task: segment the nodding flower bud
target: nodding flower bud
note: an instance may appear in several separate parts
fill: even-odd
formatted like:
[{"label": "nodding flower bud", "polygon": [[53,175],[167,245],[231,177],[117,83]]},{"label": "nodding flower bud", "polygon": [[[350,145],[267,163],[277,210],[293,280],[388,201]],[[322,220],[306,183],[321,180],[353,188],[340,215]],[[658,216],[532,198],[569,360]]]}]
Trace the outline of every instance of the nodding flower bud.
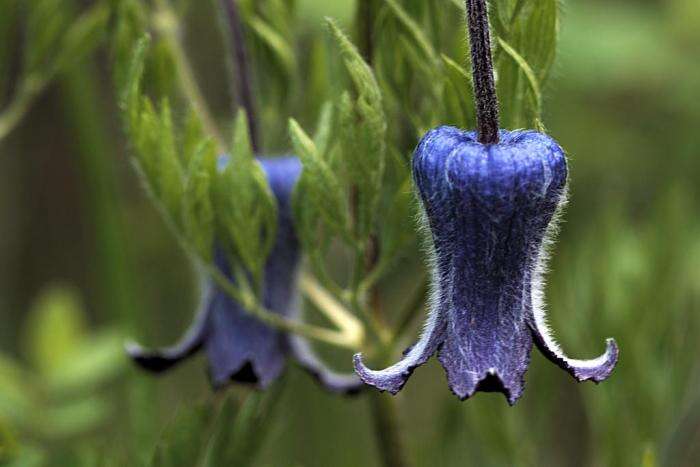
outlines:
[{"label": "nodding flower bud", "polygon": [[475,133],[444,126],[428,132],[416,149],[413,160],[413,175],[431,234],[434,259],[433,292],[428,320],[421,338],[405,355],[401,361],[381,371],[368,370],[359,354],[355,356],[355,369],[365,383],[394,394],[401,390],[415,368],[423,364],[436,352],[446,372],[450,389],[463,401],[478,391],[501,391],[512,405],[522,394],[533,343],[549,359],[580,381],[591,380],[599,383],[610,375],[617,362],[618,349],[614,339],[608,339],[606,352],[594,360],[576,360],[566,357],[552,337],[545,321],[542,289],[548,236],[553,228],[553,220],[566,195],[567,165],[564,153],[558,144],[548,136],[532,131],[499,131],[499,144],[480,144]]},{"label": "nodding flower bud", "polygon": [[[144,369],[158,373],[167,370],[203,348],[208,356],[210,377],[214,388],[223,387],[231,381],[249,383],[264,389],[282,374],[289,355],[329,390],[341,393],[355,393],[363,384],[355,375],[341,375],[327,368],[313,352],[309,343],[302,337],[285,333],[271,327],[252,316],[238,303],[212,282],[207,282],[198,314],[194,323],[179,343],[172,347],[151,351],[130,343],[126,349],[134,361]],[[263,283],[263,304],[267,309],[291,319],[298,319],[300,314],[300,301],[298,283],[298,273],[301,254],[292,216],[291,198],[302,168],[297,157],[258,158],[278,205],[278,226],[274,245],[265,265]],[[216,255],[216,266],[233,282],[230,265],[224,254],[217,248]],[[229,159],[223,155],[218,168],[224,169]]]}]

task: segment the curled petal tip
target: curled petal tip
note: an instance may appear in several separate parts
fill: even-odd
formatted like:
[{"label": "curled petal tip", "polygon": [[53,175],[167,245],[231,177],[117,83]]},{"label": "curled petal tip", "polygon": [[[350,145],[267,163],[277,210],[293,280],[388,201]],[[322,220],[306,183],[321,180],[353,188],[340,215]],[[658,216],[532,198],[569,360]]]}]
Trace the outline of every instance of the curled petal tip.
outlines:
[{"label": "curled petal tip", "polygon": [[584,367],[576,370],[575,377],[580,381],[590,380],[596,383],[606,380],[613,372],[617,364],[619,357],[619,348],[614,338],[608,338],[606,341],[606,349],[605,353],[596,359],[589,362],[595,363],[589,368]]},{"label": "curled petal tip", "polygon": [[594,359],[584,360],[573,359],[566,356],[547,333],[542,331],[543,327],[534,326],[533,331],[535,343],[542,353],[554,363],[571,374],[578,382],[589,381],[599,383],[607,379],[611,374],[615,368],[619,357],[619,349],[615,340],[611,338],[606,339],[606,349],[605,353]]},{"label": "curled petal tip", "polygon": [[362,354],[358,353],[353,356],[354,367],[357,374],[362,381],[366,384],[374,387],[383,392],[386,391],[395,395],[402,389],[411,373],[411,369],[396,373],[391,371],[391,367],[385,370],[377,371],[367,368],[362,359]]},{"label": "curled petal tip", "polygon": [[596,359],[586,360],[572,360],[568,362],[570,372],[579,382],[588,381],[599,383],[607,379],[612,373],[616,366],[619,356],[619,349],[613,337],[606,339],[606,349],[605,353]]}]

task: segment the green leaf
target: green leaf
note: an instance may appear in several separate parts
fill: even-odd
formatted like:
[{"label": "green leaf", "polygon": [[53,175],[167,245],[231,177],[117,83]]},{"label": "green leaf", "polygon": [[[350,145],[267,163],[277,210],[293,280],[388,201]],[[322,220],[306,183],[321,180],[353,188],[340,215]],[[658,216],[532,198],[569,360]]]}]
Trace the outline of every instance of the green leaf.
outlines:
[{"label": "green leaf", "polygon": [[26,341],[28,346],[27,351],[30,361],[40,372],[47,374],[56,369],[61,367],[78,351],[86,333],[86,322],[79,292],[72,288],[64,286],[52,286],[43,290],[31,308],[26,323]]},{"label": "green leaf", "polygon": [[217,417],[212,430],[212,435],[203,464],[206,467],[214,467],[226,465],[241,465],[232,463],[235,455],[235,444],[238,440],[234,439],[234,426],[236,418],[239,412],[239,404],[234,395],[230,394],[226,398]]},{"label": "green leaf", "polygon": [[343,162],[345,166],[348,184],[357,196],[352,196],[354,204],[353,228],[356,239],[361,242],[367,239],[374,226],[385,165],[385,157],[386,119],[382,105],[382,95],[371,68],[366,64],[355,47],[333,21],[328,19],[328,26],[341,51],[345,66],[354,85],[356,96],[354,100],[347,92],[343,94],[339,103],[339,126],[341,130],[341,143]]},{"label": "green leaf", "polygon": [[75,20],[68,30],[63,38],[60,51],[55,59],[55,68],[58,70],[63,70],[77,63],[92,53],[101,43],[105,35],[110,14],[108,6],[98,2],[95,6]]},{"label": "green leaf", "polygon": [[447,96],[444,100],[448,109],[452,109],[452,113],[456,121],[456,125],[463,128],[475,128],[475,120],[473,96],[473,90],[471,78],[467,71],[446,55],[442,55],[443,66],[447,83],[444,89]]},{"label": "green leaf", "polygon": [[169,424],[157,445],[150,464],[154,467],[189,467],[201,465],[210,433],[209,427],[213,414],[213,407],[209,404],[199,404],[193,407],[180,410],[173,421]]},{"label": "green leaf", "polygon": [[340,234],[344,231],[347,225],[347,208],[344,191],[339,181],[327,163],[320,155],[314,143],[294,119],[290,119],[289,126],[289,132],[295,154],[299,157],[304,168],[295,195],[295,204],[297,213],[301,218],[301,224],[307,227],[309,236],[315,234],[315,227],[321,219],[334,232]]},{"label": "green leaf", "polygon": [[46,374],[46,380],[49,391],[56,396],[86,394],[94,392],[99,386],[103,385],[116,378],[125,368],[126,362],[124,356],[123,344],[124,338],[120,333],[109,329],[87,336],[81,340],[79,346],[59,365]]},{"label": "green leaf", "polygon": [[131,52],[131,60],[124,78],[123,86],[120,90],[120,104],[122,108],[126,113],[127,119],[127,128],[132,135],[137,134],[139,119],[141,95],[140,94],[141,81],[143,74],[145,62],[145,58],[150,44],[150,35],[144,34],[135,44]]},{"label": "green leaf", "polygon": [[200,256],[207,262],[211,262],[214,247],[215,225],[215,215],[211,193],[212,184],[216,174],[216,148],[212,141],[206,141],[195,153],[190,162],[185,182],[182,211],[183,215],[183,225],[185,234]]},{"label": "green leaf", "polygon": [[32,0],[26,3],[29,11],[27,22],[27,29],[26,36],[27,40],[24,51],[24,59],[23,70],[26,76],[32,75],[47,78],[50,73],[51,61],[58,54],[61,35],[68,27],[71,18],[61,0]]},{"label": "green leaf", "polygon": [[157,154],[149,154],[145,157],[156,157],[157,171],[157,194],[173,219],[177,218],[181,206],[184,186],[184,173],[177,150],[172,115],[169,102],[166,98],[162,103],[158,129],[155,133],[147,136],[153,139],[153,150],[157,150]]},{"label": "green leaf", "polygon": [[542,99],[538,79],[530,66],[522,56],[505,41],[501,38],[498,38],[498,42],[500,46],[504,51],[517,65],[527,79],[534,104],[534,112],[539,120],[541,113],[541,101]]},{"label": "green leaf", "polygon": [[499,47],[496,52],[498,73],[498,92],[501,103],[503,125],[509,128],[532,127],[541,127],[541,91],[548,77],[555,58],[558,33],[558,0],[544,0],[536,2],[500,0],[494,3],[494,16],[499,18],[500,24],[496,28],[499,37],[496,43]]},{"label": "green leaf", "polygon": [[259,283],[265,262],[274,243],[277,225],[277,202],[269,186],[263,169],[253,156],[249,138],[249,131],[245,113],[241,109],[236,120],[229,163],[223,171],[219,171],[216,184],[215,207],[219,220],[224,245],[232,256],[239,259]]},{"label": "green leaf", "polygon": [[388,5],[390,10],[398,21],[409,38],[411,46],[421,51],[424,56],[423,58],[428,60],[434,67],[438,61],[438,56],[430,41],[423,31],[419,24],[412,18],[396,0],[384,0]]},{"label": "green leaf", "polygon": [[285,38],[271,27],[264,21],[256,16],[251,16],[247,21],[251,29],[254,33],[269,49],[273,54],[281,68],[285,73],[290,78],[296,75],[296,59],[293,47],[287,42]]},{"label": "green leaf", "polygon": [[141,85],[146,55],[151,38],[145,34],[135,45],[131,62],[121,93],[121,104],[126,117],[126,127],[136,152],[136,164],[148,191],[156,203],[163,208],[170,221],[177,226],[181,218],[179,211],[181,207],[184,185],[184,173],[178,152],[171,109],[167,99],[163,99],[159,113],[149,99],[141,95]]},{"label": "green leaf", "polygon": [[123,94],[129,80],[130,70],[133,67],[134,57],[139,55],[134,53],[135,47],[138,42],[143,39],[147,24],[147,14],[143,3],[137,0],[120,0],[116,9],[116,23],[114,27],[114,36],[112,40],[113,48],[112,53],[113,57],[115,82],[119,92]]},{"label": "green leaf", "polygon": [[97,396],[89,396],[55,406],[47,408],[41,416],[37,418],[37,427],[41,432],[43,436],[54,439],[64,439],[87,433],[105,422],[113,411],[112,407],[104,398]]},{"label": "green leaf", "polygon": [[334,119],[334,110],[332,102],[327,102],[322,106],[313,140],[313,141],[321,158],[326,158],[329,151],[332,138]]},{"label": "green leaf", "polygon": [[31,374],[20,366],[19,362],[14,361],[10,357],[0,354],[0,387],[0,420],[8,420],[22,428],[32,413],[35,409],[34,401],[36,388],[37,385],[35,380],[31,378]]},{"label": "green leaf", "polygon": [[523,56],[531,66],[541,87],[547,80],[556,56],[556,46],[558,38],[559,21],[558,23],[559,0],[542,0],[534,3],[532,11],[527,20],[525,28],[527,32],[523,37],[521,50]]},{"label": "green leaf", "polygon": [[271,415],[280,397],[283,386],[279,384],[264,393],[252,393],[247,396],[244,402],[240,407],[236,400],[231,396],[225,401],[214,426],[212,439],[204,465],[208,467],[214,467],[227,465],[236,466],[242,466],[253,465],[256,457],[271,425]]}]

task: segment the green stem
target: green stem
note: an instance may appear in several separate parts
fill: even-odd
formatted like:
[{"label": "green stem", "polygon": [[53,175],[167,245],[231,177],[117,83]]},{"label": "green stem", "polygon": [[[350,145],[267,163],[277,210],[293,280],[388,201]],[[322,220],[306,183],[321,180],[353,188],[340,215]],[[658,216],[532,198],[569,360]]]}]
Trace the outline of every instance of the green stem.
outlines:
[{"label": "green stem", "polygon": [[132,267],[133,261],[124,234],[124,214],[119,206],[114,165],[118,158],[113,149],[117,146],[110,140],[104,116],[109,113],[98,104],[102,102],[94,78],[99,75],[92,64],[84,64],[69,69],[59,82],[63,91],[65,113],[75,135],[76,154],[82,173],[91,222],[95,244],[94,258],[98,273],[96,278],[102,304],[101,309],[107,313],[102,318],[109,321],[117,319],[128,327],[130,331],[135,331],[143,321],[144,315],[138,302]]},{"label": "green stem", "polygon": [[207,133],[211,135],[217,143],[219,152],[225,152],[226,144],[211,114],[201,91],[197,83],[193,69],[178,35],[179,34],[178,19],[167,0],[156,0],[158,10],[155,20],[156,27],[170,49],[177,70],[179,85],[182,92],[199,117]]},{"label": "green stem", "polygon": [[46,80],[28,77],[22,83],[19,89],[8,106],[0,114],[0,141],[7,137],[23,118],[30,108],[35,99],[45,87],[47,82]]},{"label": "green stem", "polygon": [[396,398],[392,396],[376,391],[372,391],[370,395],[372,406],[372,412],[375,430],[379,444],[379,449],[384,467],[407,467],[409,464],[406,459],[406,453],[403,447],[402,437],[400,428],[399,415]]}]

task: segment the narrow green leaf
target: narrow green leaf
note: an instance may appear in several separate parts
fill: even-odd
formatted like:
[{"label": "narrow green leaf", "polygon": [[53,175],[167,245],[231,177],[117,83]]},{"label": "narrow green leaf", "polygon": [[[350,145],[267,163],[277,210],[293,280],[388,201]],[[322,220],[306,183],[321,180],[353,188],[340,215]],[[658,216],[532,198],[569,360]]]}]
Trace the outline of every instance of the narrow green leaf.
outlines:
[{"label": "narrow green leaf", "polygon": [[412,18],[396,0],[384,0],[393,14],[405,31],[413,44],[424,54],[424,58],[429,60],[434,66],[438,61],[438,56],[430,41],[423,31],[419,24]]},{"label": "narrow green leaf", "polygon": [[[168,99],[164,99],[161,105],[159,124],[154,134],[147,135],[152,141],[151,150],[157,150],[158,154],[156,159],[157,189],[157,194],[160,200],[168,211],[172,219],[179,223],[179,213],[182,201],[184,181],[184,173],[177,150],[171,110]],[[154,157],[154,154],[144,154],[143,157]]]},{"label": "narrow green leaf", "polygon": [[286,40],[286,39],[271,27],[263,20],[256,16],[250,16],[247,21],[249,26],[254,33],[270,50],[276,58],[282,68],[289,77],[295,76],[296,72],[296,59],[294,49]]},{"label": "narrow green leaf", "polygon": [[123,87],[120,91],[120,99],[121,107],[127,112],[127,124],[129,129],[133,134],[136,125],[138,121],[140,96],[140,87],[143,74],[146,54],[150,43],[150,35],[144,34],[136,43],[133,49],[130,64],[124,80]]},{"label": "narrow green leaf", "polygon": [[294,119],[290,119],[289,126],[289,132],[294,151],[300,159],[304,167],[299,184],[302,188],[297,191],[295,198],[300,201],[302,196],[305,211],[318,213],[321,219],[337,233],[342,232],[347,224],[347,208],[342,187],[337,178],[325,160],[321,158],[314,143]]},{"label": "narrow green leaf", "polygon": [[341,129],[342,157],[348,179],[347,184],[355,191],[353,211],[354,215],[353,230],[357,240],[363,241],[370,235],[377,213],[376,209],[381,190],[385,164],[386,119],[382,104],[382,95],[371,68],[364,61],[356,48],[332,20],[327,19],[329,28],[340,48],[346,68],[354,85],[357,98],[353,100],[347,92],[343,94],[338,105],[339,125]]},{"label": "narrow green leaf", "polygon": [[325,158],[329,150],[332,135],[334,119],[334,110],[332,102],[327,102],[322,106],[313,141],[321,158]]},{"label": "narrow green leaf", "polygon": [[556,46],[558,38],[558,13],[559,9],[558,0],[542,0],[534,3],[532,10],[525,24],[525,32],[522,39],[521,53],[533,69],[540,85],[546,82],[556,56]]},{"label": "narrow green leaf", "polygon": [[452,105],[456,106],[459,120],[458,124],[464,128],[471,128],[475,127],[475,120],[473,96],[473,90],[471,78],[467,71],[456,62],[449,57],[443,54],[441,57],[443,64],[445,76],[450,86],[445,88],[451,90],[454,97],[446,100],[446,105]]},{"label": "narrow green leaf", "polygon": [[527,79],[532,97],[534,100],[534,111],[537,119],[539,119],[541,115],[541,92],[538,81],[533,70],[524,58],[513,48],[506,42],[502,38],[498,38],[498,43],[506,53],[518,66]]},{"label": "narrow green leaf", "polygon": [[199,404],[193,408],[185,408],[179,411],[174,419],[165,430],[156,448],[150,463],[151,466],[170,467],[189,467],[201,465],[209,438],[209,427],[213,414],[212,404]]},{"label": "narrow green leaf", "polygon": [[144,4],[137,0],[120,0],[116,9],[116,20],[112,42],[113,49],[112,51],[114,67],[114,79],[118,91],[121,95],[126,88],[136,46],[140,39],[144,37],[148,20]]},{"label": "narrow green leaf", "polygon": [[238,404],[232,396],[225,401],[213,428],[213,434],[204,465],[205,467],[232,466],[244,466],[253,465],[260,448],[269,430],[272,419],[272,414],[282,393],[283,385],[279,384],[264,393],[253,393],[248,395],[242,405]]}]

